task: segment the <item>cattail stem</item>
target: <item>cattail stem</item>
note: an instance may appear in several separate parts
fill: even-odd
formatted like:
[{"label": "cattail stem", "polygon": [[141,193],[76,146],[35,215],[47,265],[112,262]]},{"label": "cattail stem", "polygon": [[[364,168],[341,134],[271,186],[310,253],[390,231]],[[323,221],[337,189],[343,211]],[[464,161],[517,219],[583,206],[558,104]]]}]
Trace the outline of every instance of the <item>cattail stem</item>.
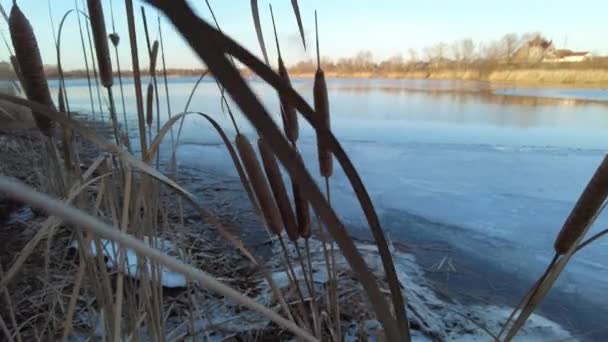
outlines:
[{"label": "cattail stem", "polygon": [[138,123],[140,143],[142,158],[147,154],[147,146],[145,130],[145,123],[143,99],[142,92],[140,71],[135,23],[133,8],[133,0],[125,0],[125,4],[129,33],[130,47],[132,60],[133,76],[136,100],[138,119]]},{"label": "cattail stem", "polygon": [[[97,94],[98,103],[101,120],[103,123],[104,117],[102,103],[101,93],[99,83],[97,68],[95,61],[94,51],[93,44],[93,40],[91,35],[91,31],[89,25],[85,25],[86,31],[87,32],[89,49],[91,62],[93,73],[93,78],[95,82],[95,86]],[[82,0],[83,9],[87,7],[84,4],[84,0]],[[90,21],[90,17],[86,18]]]},{"label": "cattail stem", "polygon": [[[335,316],[336,332],[338,336],[338,340],[342,340],[341,326],[340,313],[340,304],[338,299],[337,282],[337,272],[335,254],[335,247],[334,241],[330,241],[330,256],[332,276],[330,278],[331,283],[330,287],[332,292],[331,299],[333,300],[333,304],[334,312]],[[331,199],[329,177],[325,177],[326,195],[329,205],[331,205]]]},{"label": "cattail stem", "polygon": [[129,152],[133,153],[132,152],[129,134],[129,129],[128,125],[126,105],[124,95],[124,89],[119,55],[118,50],[118,46],[120,41],[120,37],[116,31],[114,14],[113,7],[113,1],[110,1],[110,10],[111,16],[112,32],[108,37],[112,43],[114,50],[116,63],[116,67],[118,75],[120,95],[121,99],[122,109],[123,122],[125,134],[126,139],[125,144]]},{"label": "cattail stem", "polygon": [[[169,91],[167,72],[166,66],[165,55],[164,43],[163,38],[161,21],[160,16],[157,17],[158,23],[158,28],[160,44],[161,56],[163,75],[165,92],[165,96],[167,107],[168,119],[171,120],[172,116],[170,100]],[[175,141],[173,127],[172,125],[170,132],[171,142],[171,146],[175,146]]]},{"label": "cattail stem", "polygon": [[[141,5],[142,21],[143,19],[145,37],[148,50],[149,58],[149,73],[152,80],[154,84],[155,92],[154,94],[156,102],[156,133],[158,134],[160,130],[160,104],[158,92],[158,84],[156,74],[156,68],[158,52],[158,41],[155,41],[152,45],[148,29],[147,18],[144,7]],[[156,156],[156,166],[158,170],[160,163],[160,151],[157,151]]]},{"label": "cattail stem", "polygon": [[565,254],[576,244],[583,238],[592,220],[608,197],[608,155],[606,155],[581,195],[572,211],[564,223],[554,244],[555,251],[559,254]]},{"label": "cattail stem", "polygon": [[78,0],[74,0],[77,13],[77,18],[79,31],[82,50],[83,55],[85,64],[85,68],[87,79],[88,88],[90,101],[91,111],[92,116],[93,114],[93,119],[95,119],[95,110],[91,79],[88,60],[82,27],[81,20],[81,16],[82,14],[78,6]]},{"label": "cattail stem", "polygon": [[300,299],[298,306],[301,312],[301,315],[309,328],[311,326],[310,321],[306,313],[305,304],[305,300],[300,286],[289,256],[288,250],[282,237],[279,233],[278,238],[280,242],[285,258],[286,263],[288,268],[292,274],[293,285],[295,286],[298,295]]},{"label": "cattail stem", "polygon": [[[320,336],[320,332],[318,328],[319,316],[320,316],[317,305],[316,300],[314,288],[314,284],[311,279],[312,279],[312,269],[310,272],[310,278],[307,274],[307,269],[305,260],[301,253],[298,242],[297,240],[293,241],[297,254],[298,259],[301,267],[304,279],[309,295],[311,298],[311,308],[313,324],[312,327],[314,328],[316,336]],[[306,250],[307,255],[310,255],[310,251]],[[304,246],[309,247],[308,242]],[[309,241],[306,238],[305,241]]]},{"label": "cattail stem", "polygon": [[[237,135],[240,134],[239,130],[234,117],[233,113],[230,108],[229,104],[225,96],[225,92],[223,86],[215,79],[216,83],[220,91],[222,104],[222,110],[224,105],[226,106],[229,115]],[[214,20],[215,25],[219,32],[223,32],[218,22],[214,12],[208,0],[205,0],[207,6],[212,16],[213,22]],[[232,56],[228,55],[229,59],[234,67],[235,65],[234,60]]]},{"label": "cattail stem", "polygon": [[[297,111],[288,98],[280,94],[279,95],[281,106],[281,113],[285,135],[293,145],[298,140],[299,130],[297,116]],[[289,75],[282,59],[280,49],[277,32],[272,9],[272,6],[269,4],[277,49],[278,57],[278,73],[285,83],[291,86]]]},{"label": "cattail stem", "polygon": [[109,107],[110,113],[115,139],[117,146],[120,146],[121,142],[118,126],[117,118],[116,114],[114,96],[113,97],[112,87],[107,87],[107,90],[109,103],[110,109]]}]

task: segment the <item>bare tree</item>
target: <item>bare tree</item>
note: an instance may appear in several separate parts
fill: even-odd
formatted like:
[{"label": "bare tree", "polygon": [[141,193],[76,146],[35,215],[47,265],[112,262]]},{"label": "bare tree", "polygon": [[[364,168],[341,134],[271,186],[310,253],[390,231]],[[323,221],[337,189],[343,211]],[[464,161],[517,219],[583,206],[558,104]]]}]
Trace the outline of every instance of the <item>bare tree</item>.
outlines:
[{"label": "bare tree", "polygon": [[418,61],[419,59],[418,55],[418,53],[415,49],[411,48],[409,50],[408,48],[408,53],[409,59],[407,60],[411,63],[419,62]]},{"label": "bare tree", "polygon": [[465,39],[460,42],[460,52],[462,56],[463,61],[471,63],[470,62],[474,59],[475,53],[475,45],[472,39],[468,38],[470,39]]},{"label": "bare tree", "polygon": [[517,34],[513,33],[509,33],[504,36],[501,40],[501,48],[505,59],[510,63],[514,54],[517,50],[519,46],[519,38]]},{"label": "bare tree", "polygon": [[451,51],[452,59],[456,61],[460,62],[463,60],[462,55],[461,45],[460,42],[456,41],[450,45]]}]

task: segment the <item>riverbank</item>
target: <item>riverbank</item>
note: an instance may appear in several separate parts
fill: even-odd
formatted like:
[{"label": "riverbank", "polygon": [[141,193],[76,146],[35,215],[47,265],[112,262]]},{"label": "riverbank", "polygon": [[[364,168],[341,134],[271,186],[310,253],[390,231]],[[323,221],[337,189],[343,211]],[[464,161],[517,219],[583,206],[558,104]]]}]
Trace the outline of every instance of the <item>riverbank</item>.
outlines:
[{"label": "riverbank", "polygon": [[[394,248],[392,252],[400,281],[408,302],[408,309],[414,341],[449,340],[455,341],[486,340],[499,331],[511,310],[507,307],[463,304],[436,293],[413,254]],[[256,336],[279,339],[290,338],[290,335],[260,315],[211,294],[202,288],[189,286],[182,275],[164,271],[160,282],[166,287],[162,307],[170,315],[166,322],[166,328],[172,338],[186,338],[203,333],[221,338]],[[18,322],[30,317],[42,317],[29,323],[21,332],[23,337],[32,337],[31,330],[44,329],[48,323],[46,316],[52,321],[63,319],[61,313],[51,314],[50,307],[65,306],[78,276],[72,265],[78,262],[78,253],[69,252],[75,246],[70,227],[59,227],[45,244],[41,242],[9,287],[15,301],[12,306]],[[199,216],[195,211],[185,210],[182,221],[176,219],[177,206],[168,206],[165,230],[160,237],[167,252],[194,266],[222,279],[231,286],[269,307],[278,307],[277,301],[256,267],[219,237],[212,229],[201,229]],[[252,230],[257,237],[264,231],[251,209],[247,210],[247,200],[237,181],[207,177],[206,171],[184,168],[177,179],[185,188],[190,189],[205,203],[215,203],[215,207],[209,206],[226,227],[232,228],[247,242],[247,231]],[[336,263],[340,277],[338,282],[343,332],[348,341],[358,340],[363,336],[371,341],[379,338],[382,332],[361,285],[354,276],[344,258],[338,253]],[[3,254],[0,258],[3,269],[10,269],[12,259],[44,228],[45,215],[34,211],[30,207],[17,204],[9,208],[3,220]],[[70,340],[79,340],[88,335],[103,337],[103,313],[89,303],[95,298],[94,294],[83,290],[75,307],[74,330]],[[288,302],[297,301],[283,269],[279,244],[273,239],[263,243],[249,244],[256,253],[269,252],[264,260],[279,288],[283,289]],[[37,132],[22,132],[22,135],[3,134],[2,139],[6,148],[2,155],[4,165],[11,164],[11,160],[33,160],[37,157],[25,158],[28,145],[37,144],[41,137]],[[520,335],[528,340],[559,339],[571,338],[571,334],[559,325],[535,314]],[[321,244],[313,239],[311,243],[315,287],[321,304],[328,284]],[[372,244],[359,240],[357,246],[382,288],[388,288],[377,249]],[[47,283],[36,278],[40,273],[60,282],[52,290],[60,296],[48,295]],[[117,273],[133,276],[129,271],[113,269],[112,255],[108,253],[106,262],[113,284]],[[23,179],[32,176],[21,174],[28,169],[27,165],[2,172]],[[192,302],[210,315],[194,315],[181,303]],[[300,280],[304,278],[302,270],[296,266],[294,271]],[[288,254],[295,260],[297,254],[292,246]],[[144,326],[140,332],[145,338],[149,333]],[[92,150],[85,155],[94,156],[100,152]],[[108,126],[102,123],[97,130]]]},{"label": "riverbank", "polygon": [[[387,72],[367,71],[350,72],[334,71],[325,71],[326,77],[335,78],[373,78],[451,80],[482,81],[518,86],[561,86],[599,88],[608,87],[608,69],[558,69],[524,68],[522,69],[501,69],[491,70],[469,69],[442,69]],[[292,72],[289,76],[294,77],[310,78],[314,77],[314,72]]]}]

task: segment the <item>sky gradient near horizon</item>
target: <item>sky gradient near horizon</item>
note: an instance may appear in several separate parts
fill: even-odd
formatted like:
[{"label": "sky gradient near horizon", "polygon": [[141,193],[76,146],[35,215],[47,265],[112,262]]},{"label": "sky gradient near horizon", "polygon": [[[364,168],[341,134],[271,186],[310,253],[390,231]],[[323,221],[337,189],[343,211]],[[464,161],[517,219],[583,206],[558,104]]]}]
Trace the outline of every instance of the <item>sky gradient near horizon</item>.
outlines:
[{"label": "sky gradient near horizon", "polygon": [[[551,1],[531,0],[492,1],[482,0],[439,1],[379,0],[299,0],[309,50],[303,50],[290,0],[259,0],[260,13],[267,49],[272,60],[276,59],[276,49],[273,38],[268,3],[273,5],[283,57],[288,65],[314,56],[314,9],[319,10],[319,28],[321,36],[321,54],[331,58],[350,57],[363,50],[370,50],[377,61],[399,53],[407,57],[409,48],[417,50],[421,56],[424,48],[442,42],[449,43],[470,37],[477,43],[495,40],[508,33],[540,32],[561,48],[590,51],[601,54],[608,54],[608,25],[605,20],[608,9],[608,0],[555,0]],[[222,30],[261,57],[252,19],[249,0],[210,0]],[[45,64],[57,64],[47,0],[19,0],[18,4],[32,24],[36,33]],[[168,68],[200,68],[201,64],[181,38],[174,31],[170,23],[162,21]],[[66,20],[61,46],[64,69],[84,69],[84,63],[77,19],[73,12]],[[103,0],[108,32],[111,32],[110,5],[112,1],[117,31],[121,37],[119,48],[122,68],[129,69],[131,64],[124,1],[120,0]],[[81,9],[86,1],[82,0],[50,0],[54,23],[56,28],[65,12],[74,8],[76,1]],[[140,7],[145,2],[134,0],[140,51],[146,51]],[[158,30],[157,11],[146,5],[146,13],[152,39],[156,39]],[[204,0],[188,0],[200,15],[210,21],[211,17]],[[0,29],[5,37],[10,40],[7,23],[2,21]],[[9,60],[6,48],[2,43],[0,50],[0,60]],[[11,0],[0,0],[6,11],[10,12]],[[147,58],[140,53],[140,63],[147,66]]]}]

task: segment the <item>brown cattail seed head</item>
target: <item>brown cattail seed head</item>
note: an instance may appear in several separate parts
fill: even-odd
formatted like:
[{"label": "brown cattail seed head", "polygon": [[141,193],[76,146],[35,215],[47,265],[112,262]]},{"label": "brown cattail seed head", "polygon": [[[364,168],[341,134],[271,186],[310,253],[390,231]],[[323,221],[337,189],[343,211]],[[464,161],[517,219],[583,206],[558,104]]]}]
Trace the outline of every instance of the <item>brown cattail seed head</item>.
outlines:
[{"label": "brown cattail seed head", "polygon": [[109,33],[109,38],[113,45],[113,46],[117,47],[119,45],[120,39],[119,35],[116,33],[111,33],[110,35]]},{"label": "brown cattail seed head", "polygon": [[101,81],[104,87],[108,88],[113,85],[113,81],[112,68],[108,45],[107,42],[107,36],[103,11],[102,5],[100,0],[87,0],[90,21],[93,34],[94,41],[97,57],[99,70]]},{"label": "brown cattail seed head", "polygon": [[[295,204],[298,227],[299,234],[302,238],[307,239],[311,236],[311,232],[310,215],[308,202],[304,198],[302,192],[301,186],[296,182],[292,178],[292,184],[294,200]],[[299,152],[296,151],[297,157],[303,165],[303,160]]]},{"label": "brown cattail seed head", "polygon": [[[297,117],[297,112],[295,108],[289,100],[284,96],[280,95],[280,99],[282,110],[282,116],[285,134],[289,141],[293,143],[297,141],[299,133],[299,129]],[[290,87],[291,84],[289,76],[286,68],[281,58],[279,58],[279,75]]]},{"label": "brown cattail seed head", "polygon": [[608,156],[607,154],[586,187],[569,216],[566,220],[554,244],[555,251],[559,254],[565,254],[582,236],[605,201],[608,196]]},{"label": "brown cattail seed head", "polygon": [[159,44],[158,40],[155,40],[151,49],[150,56],[150,70],[149,68],[150,75],[155,75],[156,73],[157,55],[158,57]]},{"label": "brown cattail seed head", "polygon": [[274,155],[268,144],[266,144],[263,138],[258,138],[258,146],[266,174],[267,177],[276,202],[281,215],[282,220],[289,239],[293,241],[298,239],[298,230],[295,216],[292,209],[278,164]]},{"label": "brown cattail seed head", "polygon": [[[315,110],[319,118],[319,122],[322,128],[328,130],[330,129],[330,124],[329,105],[327,88],[324,73],[320,68],[316,70],[313,90]],[[318,158],[319,162],[320,172],[323,177],[331,177],[333,170],[333,159],[328,144],[328,137],[322,134],[317,133]]]},{"label": "brown cattail seed head", "polygon": [[146,121],[148,126],[151,127],[153,123],[153,107],[154,91],[154,87],[151,81],[148,85],[147,91],[146,104]]},{"label": "brown cattail seed head", "polygon": [[[17,5],[13,5],[9,20],[9,27],[14,48],[16,61],[15,65],[16,73],[21,75],[20,81],[27,97],[31,101],[40,103],[54,109],[54,106],[44,71],[40,53],[36,39],[31,24],[21,11]],[[54,124],[52,120],[40,113],[34,111],[33,114],[36,124],[42,133],[48,136],[52,136]]]},{"label": "brown cattail seed head", "polygon": [[239,155],[242,161],[257,199],[268,229],[275,234],[281,234],[283,225],[282,224],[280,214],[276,204],[272,197],[271,192],[253,148],[248,139],[243,134],[238,134],[235,141]]}]

